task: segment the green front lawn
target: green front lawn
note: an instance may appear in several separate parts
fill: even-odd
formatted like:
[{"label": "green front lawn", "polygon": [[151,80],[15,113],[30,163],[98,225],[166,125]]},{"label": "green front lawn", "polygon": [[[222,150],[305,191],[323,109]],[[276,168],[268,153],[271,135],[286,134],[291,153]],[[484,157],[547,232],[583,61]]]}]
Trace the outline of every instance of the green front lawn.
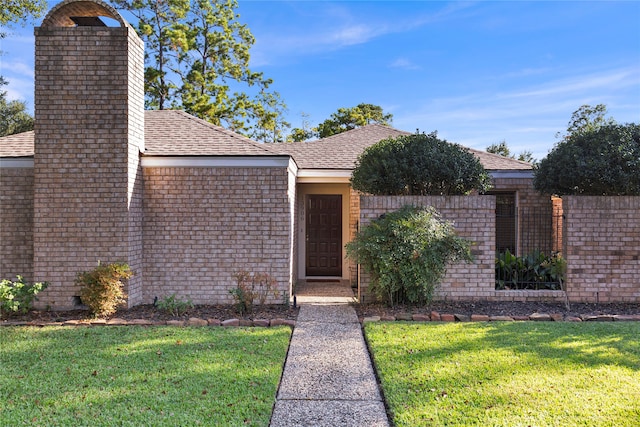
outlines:
[{"label": "green front lawn", "polygon": [[478,323],[369,323],[364,328],[395,426],[640,426],[640,322],[595,323],[513,322]]},{"label": "green front lawn", "polygon": [[83,426],[115,426],[268,425],[284,363],[291,333],[290,328],[206,328],[136,327],[46,328],[0,327],[0,425]]}]

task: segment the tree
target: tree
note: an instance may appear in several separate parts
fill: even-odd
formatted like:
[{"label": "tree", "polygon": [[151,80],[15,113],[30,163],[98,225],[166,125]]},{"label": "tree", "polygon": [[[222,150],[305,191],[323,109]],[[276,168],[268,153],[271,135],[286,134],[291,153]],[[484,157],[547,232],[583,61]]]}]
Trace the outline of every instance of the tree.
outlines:
[{"label": "tree", "polygon": [[[34,126],[34,118],[26,112],[26,103],[17,100],[7,101],[7,93],[4,91],[0,91],[0,137],[33,130]],[[0,76],[0,86],[6,84],[6,81]]]},{"label": "tree", "polygon": [[640,195],[640,124],[607,124],[589,128],[580,128],[575,130],[553,148],[546,158],[541,161],[534,177],[534,187],[543,194],[568,195]]},{"label": "tree", "polygon": [[366,193],[380,195],[456,195],[467,194],[474,190],[484,192],[490,188],[490,177],[478,159],[464,147],[437,138],[437,132],[427,134],[416,134],[383,140],[367,148],[359,157],[351,177],[351,184],[354,189]]},{"label": "tree", "polygon": [[[7,93],[0,90],[0,136],[9,135],[26,131],[33,129],[33,119],[26,111],[26,104],[21,101],[7,101]],[[11,24],[20,23],[24,24],[42,15],[46,9],[47,5],[46,0],[4,0],[0,9],[0,26],[10,26]],[[8,83],[0,74],[0,88]],[[6,33],[0,29],[0,40],[6,37]]]},{"label": "tree", "polygon": [[349,108],[340,108],[327,119],[316,127],[310,128],[306,122],[303,122],[303,128],[293,128],[288,139],[292,141],[303,141],[318,137],[324,138],[373,123],[376,123],[389,126],[392,122],[392,114],[385,114],[380,106],[371,104],[361,103],[355,107]]},{"label": "tree", "polygon": [[352,108],[339,108],[337,112],[333,113],[328,119],[318,125],[317,131],[320,138],[323,138],[374,123],[385,125],[390,125],[392,121],[392,114],[384,114],[382,107],[371,104],[362,103]]},{"label": "tree", "polygon": [[489,153],[500,155],[506,157],[513,158],[508,147],[506,143],[507,142],[503,140],[498,144],[493,144],[487,147],[486,151]]},{"label": "tree", "polygon": [[581,106],[578,110],[574,111],[565,133],[557,133],[555,138],[566,139],[572,135],[579,133],[596,131],[603,126],[612,125],[616,123],[614,119],[606,117],[607,112],[607,108],[605,104],[599,104],[593,107],[587,104]]},{"label": "tree", "polygon": [[239,15],[235,13],[237,0],[168,0],[160,2],[156,0],[111,0],[116,6],[132,12],[138,19],[137,28],[146,45],[145,91],[147,108],[180,108],[214,124],[223,126],[250,136],[255,135],[273,140],[281,140],[282,129],[289,126],[282,118],[282,113],[286,108],[278,93],[267,91],[273,82],[262,74],[249,69],[250,49],[255,40],[248,27],[238,21]]},{"label": "tree", "polygon": [[525,162],[534,164],[538,162],[536,160],[533,156],[533,152],[526,150],[522,151],[517,157],[511,154],[510,150],[507,145],[506,141],[502,140],[499,144],[493,144],[487,147],[486,151],[489,153],[495,154]]},{"label": "tree", "polygon": [[26,22],[31,19],[37,18],[43,14],[47,7],[47,3],[46,0],[4,0],[0,9],[0,25],[4,26],[13,23]]}]

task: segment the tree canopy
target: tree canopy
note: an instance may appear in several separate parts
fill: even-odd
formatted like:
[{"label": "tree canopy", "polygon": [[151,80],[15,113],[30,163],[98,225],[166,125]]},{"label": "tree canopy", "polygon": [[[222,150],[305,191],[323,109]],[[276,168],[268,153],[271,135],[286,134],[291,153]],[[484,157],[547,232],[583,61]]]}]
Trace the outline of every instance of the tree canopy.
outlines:
[{"label": "tree canopy", "polygon": [[640,124],[604,124],[593,128],[582,128],[570,134],[556,145],[535,171],[534,186],[540,193],[560,195],[640,195]]},{"label": "tree canopy", "polygon": [[464,147],[439,139],[436,132],[428,134],[416,134],[383,140],[369,147],[359,156],[351,178],[352,187],[360,192],[378,195],[458,195],[467,194],[474,190],[484,192],[490,188],[490,177],[478,159]]},{"label": "tree canopy", "polygon": [[327,119],[311,129],[305,121],[302,128],[293,128],[290,134],[289,139],[293,141],[304,141],[315,137],[324,138],[373,123],[385,125],[391,125],[393,116],[390,114],[385,114],[382,107],[373,104],[361,103],[354,107],[348,108],[340,108]]},{"label": "tree canopy", "polygon": [[34,120],[32,116],[27,113],[25,103],[17,100],[7,101],[6,96],[6,92],[0,92],[0,137],[33,130],[34,126]]},{"label": "tree canopy", "polygon": [[0,8],[0,25],[5,25],[13,23],[25,23],[30,19],[36,18],[42,15],[47,8],[47,4],[46,0],[3,0],[2,5]]},{"label": "tree canopy", "polygon": [[513,159],[530,163],[535,163],[537,162],[533,155],[532,151],[526,150],[522,151],[517,157],[511,153],[506,141],[502,140],[499,144],[492,144],[486,148],[486,152],[499,155]]},{"label": "tree canopy", "polygon": [[137,29],[146,46],[145,87],[146,107],[154,109],[179,108],[210,122],[267,142],[283,140],[283,130],[289,126],[281,117],[286,107],[278,93],[269,91],[272,80],[249,68],[250,50],[255,40],[248,27],[239,21],[239,16],[235,11],[238,5],[236,0],[169,0],[161,2],[154,0],[111,0],[115,6],[130,11],[138,20]]}]

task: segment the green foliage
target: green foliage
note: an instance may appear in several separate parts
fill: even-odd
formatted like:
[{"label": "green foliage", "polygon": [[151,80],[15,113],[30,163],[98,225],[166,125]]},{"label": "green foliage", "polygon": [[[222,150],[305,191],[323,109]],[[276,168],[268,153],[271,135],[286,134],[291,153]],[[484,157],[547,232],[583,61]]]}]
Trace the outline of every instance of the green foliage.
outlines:
[{"label": "green foliage", "polygon": [[599,104],[594,107],[587,104],[581,106],[578,110],[574,111],[568,125],[565,133],[557,133],[555,137],[562,139],[567,139],[572,136],[582,133],[594,132],[602,127],[616,124],[615,119],[606,117],[607,112],[607,108],[605,104]]},{"label": "green foliage", "polygon": [[276,281],[273,277],[266,273],[250,273],[246,271],[241,271],[232,275],[237,283],[237,287],[230,290],[235,302],[236,307],[239,313],[243,314],[252,312],[254,304],[260,305],[264,305],[270,295],[274,298],[279,298],[279,292],[276,288]]},{"label": "green foliage", "polygon": [[318,125],[317,131],[320,138],[324,138],[373,123],[385,125],[390,125],[392,121],[392,114],[385,114],[380,106],[370,104],[362,103],[352,108],[339,108],[337,112],[333,113],[328,119]]},{"label": "green foliage", "polygon": [[471,242],[457,236],[452,224],[442,219],[433,207],[421,208],[406,206],[399,210],[386,214],[364,227],[346,247],[348,257],[361,264],[364,270],[371,274],[370,292],[391,305],[402,303],[429,303],[432,299],[435,288],[444,276],[448,264],[459,261],[473,261],[470,250]]},{"label": "green foliage", "polygon": [[194,305],[190,299],[183,300],[174,293],[161,299],[157,301],[157,308],[170,314],[174,316],[181,316],[194,307]]},{"label": "green foliage", "polygon": [[522,151],[518,156],[512,155],[506,141],[502,140],[499,144],[492,144],[485,149],[489,153],[500,155],[505,157],[522,161],[529,163],[536,164],[537,162],[533,155],[532,151],[526,150]]},{"label": "green foliage", "polygon": [[82,303],[88,306],[93,315],[98,316],[108,316],[116,312],[118,306],[126,302],[126,298],[123,280],[129,279],[133,274],[127,264],[123,263],[117,263],[103,264],[99,263],[97,267],[92,270],[78,273],[76,279],[76,284],[80,286],[80,295]]},{"label": "green foliage", "polygon": [[623,195],[640,195],[640,124],[628,124],[622,125],[610,124],[601,126],[594,130],[587,130],[575,133],[557,144],[535,171],[534,184],[535,189],[544,194],[567,195],[604,195],[608,196]]},{"label": "green foliage", "polygon": [[[0,137],[33,130],[34,126],[34,118],[26,112],[26,103],[17,100],[7,101],[6,96],[6,92],[0,91]],[[0,81],[0,85],[4,84],[4,80]]]},{"label": "green foliage", "polygon": [[371,104],[361,103],[354,107],[348,108],[340,108],[327,119],[314,128],[310,127],[307,121],[303,120],[303,128],[293,128],[287,140],[296,142],[308,140],[314,138],[325,138],[330,136],[375,123],[387,126],[391,126],[393,114],[385,114],[382,107]]},{"label": "green foliage", "polygon": [[47,5],[46,0],[3,0],[2,5],[0,8],[0,25],[5,26],[12,23],[24,22],[30,19],[36,18],[42,15],[46,9]]},{"label": "green foliage", "polygon": [[542,289],[561,290],[564,280],[564,275],[566,271],[566,260],[557,253],[550,255],[546,255],[543,251],[536,250],[522,257],[514,256],[508,249],[504,252],[499,254],[495,261],[496,279],[496,290],[533,289],[537,290]]},{"label": "green foliage", "polygon": [[478,159],[464,147],[437,138],[437,132],[427,134],[416,134],[383,140],[369,147],[359,156],[351,178],[351,184],[353,188],[364,193],[379,195],[456,195],[467,194],[474,190],[484,192],[490,188],[490,178]]},{"label": "green foliage", "polygon": [[255,40],[248,27],[240,22],[235,11],[238,5],[236,0],[171,0],[160,2],[153,0],[111,0],[115,5],[132,13],[138,18],[137,29],[146,46],[145,92],[147,109],[179,108],[214,124],[223,126],[263,141],[273,142],[283,140],[282,130],[290,125],[283,120],[283,113],[286,108],[278,93],[267,91],[273,81],[249,69],[250,49]]},{"label": "green foliage", "polygon": [[30,310],[37,294],[48,287],[48,282],[38,282],[30,284],[24,281],[23,277],[18,275],[14,281],[7,279],[0,280],[0,319],[5,318],[18,313],[24,314]]}]

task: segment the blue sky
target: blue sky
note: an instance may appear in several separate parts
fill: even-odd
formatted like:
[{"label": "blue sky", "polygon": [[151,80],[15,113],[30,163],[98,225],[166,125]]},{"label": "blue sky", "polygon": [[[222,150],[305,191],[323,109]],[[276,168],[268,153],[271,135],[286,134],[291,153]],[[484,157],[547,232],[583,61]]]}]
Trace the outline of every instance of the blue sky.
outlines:
[{"label": "blue sky", "polygon": [[[341,107],[352,107],[360,103],[377,104],[394,116],[393,127],[409,131],[438,131],[440,137],[477,149],[505,140],[514,154],[529,149],[537,159],[544,158],[556,141],[555,134],[566,129],[571,113],[584,104],[606,104],[610,115],[619,122],[640,122],[640,2],[545,2],[503,1],[499,2],[365,1],[334,2],[314,1],[240,1],[237,11],[257,39],[252,51],[251,68],[275,80],[272,89],[278,91],[288,107],[288,119],[294,126],[301,127],[304,113],[311,124],[317,124]],[[9,80],[9,98],[26,100],[30,111],[33,107],[33,29],[17,27],[2,43],[1,74]]]}]

